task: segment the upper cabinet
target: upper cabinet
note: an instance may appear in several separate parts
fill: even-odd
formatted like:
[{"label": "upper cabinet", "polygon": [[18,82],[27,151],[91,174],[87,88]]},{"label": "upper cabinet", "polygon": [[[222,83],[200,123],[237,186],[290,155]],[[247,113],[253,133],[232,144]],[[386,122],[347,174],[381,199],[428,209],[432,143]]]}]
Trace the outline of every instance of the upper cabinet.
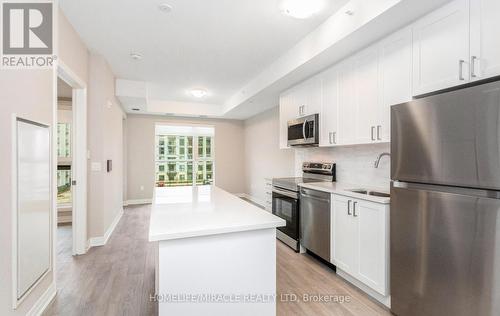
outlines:
[{"label": "upper cabinet", "polygon": [[465,83],[469,80],[469,5],[468,0],[456,0],[429,14],[416,22],[413,27],[413,95],[419,95],[447,88],[453,86]]},{"label": "upper cabinet", "polygon": [[322,84],[320,126],[320,146],[331,146],[337,144],[339,140],[338,128],[339,124],[338,120],[339,92],[339,78],[338,67],[334,67],[324,72],[321,76]]},{"label": "upper cabinet", "polygon": [[470,7],[470,69],[471,80],[477,80],[500,75],[500,37],[498,31],[500,28],[500,1],[496,0],[471,0]]},{"label": "upper cabinet", "polygon": [[412,98],[412,29],[408,27],[382,40],[379,46],[379,74],[378,89],[379,95],[377,133],[377,138],[383,142],[390,142],[390,106],[410,101]]},{"label": "upper cabinet", "polygon": [[497,33],[500,26],[500,0],[456,0],[420,19],[414,24],[413,59],[413,95],[420,95],[482,79],[500,75],[500,38]]},{"label": "upper cabinet", "polygon": [[429,93],[478,80],[500,75],[500,37],[497,30],[500,29],[500,0],[454,0],[395,33],[337,64],[331,68],[282,94],[280,101],[280,131],[281,147],[286,148],[287,129],[286,124],[288,120],[309,114],[320,113],[320,146],[335,146],[386,142],[390,142],[390,106],[410,101],[412,97]]}]

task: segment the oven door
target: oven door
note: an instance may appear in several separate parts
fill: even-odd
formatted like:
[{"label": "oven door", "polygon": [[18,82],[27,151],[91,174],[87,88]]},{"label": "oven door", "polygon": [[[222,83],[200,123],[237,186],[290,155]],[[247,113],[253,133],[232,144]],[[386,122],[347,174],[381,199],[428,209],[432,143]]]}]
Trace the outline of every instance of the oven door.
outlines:
[{"label": "oven door", "polygon": [[272,213],[286,221],[286,226],[282,227],[277,227],[277,229],[293,239],[298,241],[299,235],[299,202],[298,193],[291,191],[285,190],[280,188],[274,187],[272,194]]},{"label": "oven door", "polygon": [[319,144],[319,128],[318,124],[319,120],[319,115],[317,114],[308,116],[287,122],[288,123],[287,144],[290,146],[313,146]]}]

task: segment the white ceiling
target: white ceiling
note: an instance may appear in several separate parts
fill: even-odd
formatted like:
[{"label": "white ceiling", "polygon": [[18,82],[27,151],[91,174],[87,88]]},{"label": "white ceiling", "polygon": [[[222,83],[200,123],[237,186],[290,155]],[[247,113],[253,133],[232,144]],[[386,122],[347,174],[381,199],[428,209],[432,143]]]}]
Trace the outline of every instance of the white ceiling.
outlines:
[{"label": "white ceiling", "polygon": [[[148,97],[157,100],[184,102],[200,102],[187,93],[191,88],[206,88],[210,94],[201,101],[210,105],[218,104],[222,105],[232,96],[273,62],[318,26],[348,0],[326,0],[327,7],[318,14],[308,19],[300,20],[284,15],[279,11],[282,0],[125,0],[118,1],[106,0],[60,0],[60,5],[67,17],[90,49],[104,56],[110,64],[117,78],[148,82]],[[164,13],[157,9],[161,3],[169,3],[173,9],[170,13]],[[129,57],[131,52],[138,52],[145,57],[137,62]]]}]

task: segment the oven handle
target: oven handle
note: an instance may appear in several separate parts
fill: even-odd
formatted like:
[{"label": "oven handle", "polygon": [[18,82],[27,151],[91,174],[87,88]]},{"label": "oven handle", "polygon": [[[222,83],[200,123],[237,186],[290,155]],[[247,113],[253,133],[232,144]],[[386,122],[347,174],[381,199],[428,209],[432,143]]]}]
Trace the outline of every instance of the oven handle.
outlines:
[{"label": "oven handle", "polygon": [[298,199],[298,194],[294,192],[287,191],[274,187],[272,191],[274,193],[275,193],[289,197],[290,197],[294,199]]},{"label": "oven handle", "polygon": [[304,119],[302,131],[303,132],[303,136],[304,140],[307,140],[306,133],[306,129],[307,119]]}]

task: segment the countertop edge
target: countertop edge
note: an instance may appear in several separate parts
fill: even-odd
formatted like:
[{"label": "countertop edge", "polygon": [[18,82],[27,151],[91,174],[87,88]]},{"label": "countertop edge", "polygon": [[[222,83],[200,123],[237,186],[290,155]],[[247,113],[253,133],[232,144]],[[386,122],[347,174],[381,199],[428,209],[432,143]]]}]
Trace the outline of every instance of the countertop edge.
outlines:
[{"label": "countertop edge", "polygon": [[242,232],[246,232],[256,230],[269,229],[286,226],[285,220],[281,220],[279,221],[271,222],[262,224],[254,225],[238,226],[223,228],[200,230],[188,231],[175,233],[171,233],[157,234],[153,235],[149,234],[149,242],[175,240],[182,239],[200,237],[210,236],[224,234]]}]

